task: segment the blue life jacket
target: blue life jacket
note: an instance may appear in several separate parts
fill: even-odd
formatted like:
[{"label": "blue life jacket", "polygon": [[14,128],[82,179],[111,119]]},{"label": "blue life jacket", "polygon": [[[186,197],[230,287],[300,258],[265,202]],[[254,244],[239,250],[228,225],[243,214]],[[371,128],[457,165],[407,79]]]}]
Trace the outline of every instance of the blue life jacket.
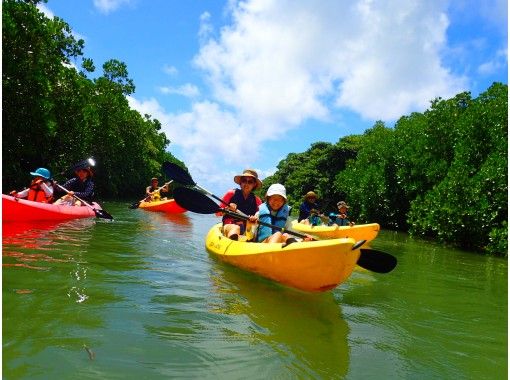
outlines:
[{"label": "blue life jacket", "polygon": [[282,207],[275,214],[274,210],[271,214],[267,201],[259,207],[259,221],[277,226],[278,228],[273,228],[265,226],[259,224],[255,241],[260,242],[264,240],[270,236],[274,233],[280,231],[285,227],[287,219],[289,215],[289,208],[287,204]]}]

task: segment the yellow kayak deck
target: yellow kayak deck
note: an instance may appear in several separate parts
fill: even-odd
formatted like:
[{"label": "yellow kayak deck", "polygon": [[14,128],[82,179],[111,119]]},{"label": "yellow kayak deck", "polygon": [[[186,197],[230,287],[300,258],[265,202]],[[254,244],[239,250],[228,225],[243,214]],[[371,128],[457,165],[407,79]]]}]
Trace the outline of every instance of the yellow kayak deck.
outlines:
[{"label": "yellow kayak deck", "polygon": [[378,223],[364,224],[349,226],[336,226],[338,225],[330,226],[313,226],[300,223],[293,221],[292,224],[292,229],[298,232],[311,235],[318,238],[324,239],[347,238],[352,238],[357,241],[361,240],[365,240],[368,242],[376,238],[381,226]]},{"label": "yellow kayak deck", "polygon": [[356,241],[351,238],[332,239],[320,241],[296,242],[284,248],[282,243],[257,243],[241,241],[234,241],[224,236],[221,232],[221,223],[213,226],[208,233],[206,239],[206,249],[221,260],[235,266],[297,289],[310,292],[321,292],[333,289],[347,279],[353,271],[360,256],[360,248],[353,250],[352,248]]}]

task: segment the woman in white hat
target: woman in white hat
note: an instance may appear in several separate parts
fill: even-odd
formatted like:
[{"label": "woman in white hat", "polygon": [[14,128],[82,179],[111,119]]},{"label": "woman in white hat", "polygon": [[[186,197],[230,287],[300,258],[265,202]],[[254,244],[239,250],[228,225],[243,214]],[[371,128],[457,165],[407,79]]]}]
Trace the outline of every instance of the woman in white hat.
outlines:
[{"label": "woman in white hat", "polygon": [[[241,188],[229,190],[223,197],[223,202],[229,205],[229,209],[233,211],[240,211],[246,215],[251,216],[255,215],[262,203],[261,199],[252,192],[261,187],[263,183],[258,179],[258,175],[256,171],[252,169],[245,169],[243,173],[234,177],[234,182],[240,185]],[[223,224],[223,234],[233,240],[238,240],[240,234],[244,234],[246,230],[246,222],[242,220],[236,219],[228,215],[224,215],[222,220]]]}]

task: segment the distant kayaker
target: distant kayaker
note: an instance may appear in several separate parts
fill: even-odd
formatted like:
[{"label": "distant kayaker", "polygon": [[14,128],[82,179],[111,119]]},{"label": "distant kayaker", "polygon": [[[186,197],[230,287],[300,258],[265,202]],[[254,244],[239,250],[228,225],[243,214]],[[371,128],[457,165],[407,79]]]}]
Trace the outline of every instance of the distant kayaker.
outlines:
[{"label": "distant kayaker", "polygon": [[[265,202],[259,207],[259,211],[252,217],[250,217],[250,222],[257,223],[258,221],[275,226],[274,228],[260,224],[258,224],[254,235],[254,242],[273,243],[284,243],[284,247],[298,240],[287,233],[283,233],[281,229],[288,229],[292,226],[289,217],[290,210],[287,201],[286,188],[281,184],[273,184],[268,189],[265,196]],[[311,236],[304,239],[311,240]]]},{"label": "distant kayaker", "polygon": [[348,209],[350,208],[345,201],[339,201],[337,204],[338,209],[338,213],[331,212],[329,216],[330,220],[331,221],[327,224],[329,225],[348,226],[352,226],[356,223],[350,221],[348,215]]},{"label": "distant kayaker", "polygon": [[[240,185],[240,189],[234,189],[227,191],[223,197],[223,201],[228,204],[231,211],[240,211],[246,215],[251,216],[255,215],[262,203],[261,199],[252,192],[261,187],[263,183],[258,179],[258,175],[256,171],[252,169],[245,169],[243,173],[234,177],[234,182]],[[242,220],[236,219],[228,215],[224,215],[222,220],[223,224],[223,234],[233,240],[238,240],[240,234],[244,234],[246,230],[246,222]]]},{"label": "distant kayaker", "polygon": [[304,200],[300,206],[298,220],[299,223],[316,226],[322,224],[322,219],[325,216],[320,212],[317,200],[318,198],[315,192],[309,191],[304,195]]},{"label": "distant kayaker", "polygon": [[149,202],[150,201],[156,201],[161,199],[162,197],[162,192],[166,195],[169,191],[168,184],[165,184],[163,187],[159,188],[158,184],[159,182],[157,177],[153,177],[151,180],[151,185],[146,188],[146,196],[145,201]]},{"label": "distant kayaker", "polygon": [[80,206],[82,202],[72,196],[75,195],[83,200],[87,202],[91,202],[94,195],[94,182],[92,178],[93,174],[89,160],[83,160],[73,166],[72,171],[74,172],[75,176],[64,183],[62,186],[69,191],[69,192],[55,202],[55,204],[60,204]]},{"label": "distant kayaker", "polygon": [[33,201],[47,203],[51,203],[53,199],[53,193],[54,191],[52,181],[50,180],[51,174],[49,170],[45,168],[39,168],[34,171],[29,173],[34,177],[30,184],[29,188],[25,189],[20,192],[15,191],[11,191],[9,194],[17,198],[21,198]]}]

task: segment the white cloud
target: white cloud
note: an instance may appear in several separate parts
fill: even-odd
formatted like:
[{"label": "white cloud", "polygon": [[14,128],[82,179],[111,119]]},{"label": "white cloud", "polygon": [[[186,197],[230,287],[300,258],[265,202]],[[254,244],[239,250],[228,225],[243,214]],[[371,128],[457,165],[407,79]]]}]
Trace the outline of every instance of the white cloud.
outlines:
[{"label": "white cloud", "polygon": [[488,61],[485,62],[478,67],[478,72],[483,75],[490,75],[495,73],[501,70],[501,68],[508,64],[508,49],[502,49],[497,51],[494,57]]},{"label": "white cloud", "polygon": [[93,3],[96,8],[102,13],[107,14],[116,10],[122,6],[131,2],[131,0],[94,0]]},{"label": "white cloud", "polygon": [[219,39],[207,41],[194,61],[209,76],[218,101],[233,107],[246,117],[269,120],[286,128],[291,128],[309,118],[323,119],[327,117],[331,106],[324,100],[334,98],[338,107],[346,107],[369,119],[393,120],[413,110],[426,108],[431,100],[438,96],[447,97],[465,89],[464,79],[453,76],[441,65],[440,54],[446,43],[445,39],[448,22],[441,2],[420,2],[396,1],[390,2],[346,1],[295,2],[290,0],[273,2],[255,0],[237,3],[233,13],[234,24],[223,29]]},{"label": "white cloud", "polygon": [[164,94],[175,94],[190,98],[197,97],[200,93],[200,92],[197,86],[188,83],[188,84],[183,85],[178,87],[170,87],[164,86],[159,88],[160,92]]},{"label": "white cloud", "polygon": [[164,65],[163,70],[163,72],[169,75],[177,75],[178,71],[177,68],[171,65]]},{"label": "white cloud", "polygon": [[[192,172],[211,182],[216,180],[213,174],[253,165],[263,142],[280,138],[288,131],[311,119],[327,120],[340,109],[354,111],[366,119],[391,121],[413,111],[422,111],[438,96],[447,98],[467,89],[465,78],[455,76],[442,64],[441,55],[446,47],[446,32],[449,22],[445,12],[448,5],[441,1],[419,1],[396,0],[391,2],[323,0],[298,2],[291,0],[248,0],[228,3],[232,22],[214,35],[210,13],[202,14],[199,36],[202,45],[193,62],[204,73],[213,93],[211,100],[193,103],[189,111],[181,114],[166,114],[154,100],[138,103],[139,107],[152,109],[151,114],[162,122],[165,132],[172,142],[183,146],[184,160]],[[216,178],[225,182],[226,175],[222,174]]]}]

